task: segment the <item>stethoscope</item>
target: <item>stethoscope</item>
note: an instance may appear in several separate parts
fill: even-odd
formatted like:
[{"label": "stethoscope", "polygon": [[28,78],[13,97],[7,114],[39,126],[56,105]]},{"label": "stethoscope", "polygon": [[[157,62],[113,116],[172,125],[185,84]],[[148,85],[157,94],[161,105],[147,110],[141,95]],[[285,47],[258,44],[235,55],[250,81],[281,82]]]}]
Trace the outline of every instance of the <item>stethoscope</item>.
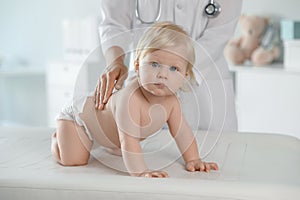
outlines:
[{"label": "stethoscope", "polygon": [[[221,6],[216,2],[214,0],[210,0],[208,4],[205,7],[204,11],[207,17],[212,18],[216,17],[220,14],[221,10]],[[159,21],[161,14],[161,0],[159,0],[158,7],[157,5],[157,10],[155,19],[151,21],[147,21],[143,20],[140,16],[139,5],[139,0],[136,0],[136,3],[135,14],[138,21],[143,24],[152,24]]]}]

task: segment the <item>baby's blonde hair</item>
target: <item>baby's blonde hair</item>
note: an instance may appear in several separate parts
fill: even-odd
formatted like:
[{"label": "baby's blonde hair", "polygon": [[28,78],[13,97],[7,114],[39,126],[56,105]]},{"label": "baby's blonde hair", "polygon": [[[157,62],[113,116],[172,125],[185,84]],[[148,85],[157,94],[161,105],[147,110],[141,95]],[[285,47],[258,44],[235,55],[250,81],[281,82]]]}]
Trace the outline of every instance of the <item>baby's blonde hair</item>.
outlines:
[{"label": "baby's blonde hair", "polygon": [[[185,31],[179,26],[169,22],[159,22],[150,27],[138,42],[136,54],[135,63],[139,63],[139,61],[145,57],[149,53],[151,53],[157,50],[170,49],[174,49],[178,47],[184,48],[182,53],[186,55],[179,55],[188,62],[187,69],[186,73],[190,76],[190,80],[194,82],[195,78],[192,68],[195,61],[195,54],[193,45],[192,41],[186,31]],[[174,53],[179,54],[178,52]]]}]

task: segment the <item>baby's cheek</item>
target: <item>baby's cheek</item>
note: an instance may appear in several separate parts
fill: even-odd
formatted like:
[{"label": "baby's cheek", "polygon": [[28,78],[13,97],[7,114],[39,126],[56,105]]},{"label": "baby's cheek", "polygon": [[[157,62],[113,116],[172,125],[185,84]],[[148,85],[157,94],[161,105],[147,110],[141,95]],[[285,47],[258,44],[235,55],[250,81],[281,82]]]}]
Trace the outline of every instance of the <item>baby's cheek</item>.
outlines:
[{"label": "baby's cheek", "polygon": [[178,90],[184,85],[185,81],[188,81],[181,75],[177,75],[173,80],[169,82],[169,86],[170,90],[173,90],[171,91],[176,92]]},{"label": "baby's cheek", "polygon": [[144,69],[140,71],[139,76],[139,80],[142,85],[145,85],[154,83],[154,80],[156,76],[153,71],[154,70],[148,69],[149,70]]}]

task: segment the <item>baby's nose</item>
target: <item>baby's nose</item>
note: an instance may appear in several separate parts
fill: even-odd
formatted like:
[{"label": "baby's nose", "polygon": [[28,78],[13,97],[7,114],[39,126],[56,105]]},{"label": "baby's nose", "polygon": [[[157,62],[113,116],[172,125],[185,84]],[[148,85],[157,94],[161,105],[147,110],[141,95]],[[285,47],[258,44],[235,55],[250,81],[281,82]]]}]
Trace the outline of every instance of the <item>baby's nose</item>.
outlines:
[{"label": "baby's nose", "polygon": [[168,70],[166,66],[162,66],[164,67],[160,67],[157,73],[157,78],[163,79],[167,79],[168,74]]}]

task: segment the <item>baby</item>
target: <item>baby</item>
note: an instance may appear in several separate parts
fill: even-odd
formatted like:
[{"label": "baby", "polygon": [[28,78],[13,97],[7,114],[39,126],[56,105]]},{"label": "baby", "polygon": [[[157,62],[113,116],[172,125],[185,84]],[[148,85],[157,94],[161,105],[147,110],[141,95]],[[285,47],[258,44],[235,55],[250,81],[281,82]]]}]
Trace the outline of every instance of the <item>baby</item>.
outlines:
[{"label": "baby", "polygon": [[203,171],[218,170],[217,164],[205,162],[201,160],[198,152],[197,144],[191,129],[185,119],[181,110],[180,104],[175,92],[182,88],[187,79],[194,79],[192,68],[194,61],[194,49],[191,41],[186,32],[176,25],[166,22],[161,22],[154,25],[145,33],[138,43],[135,64],[136,77],[129,81],[127,86],[112,95],[103,111],[95,110],[94,97],[90,96],[86,97],[84,105],[82,110],[78,112],[75,103],[63,109],[57,118],[57,129],[52,138],[52,152],[57,161],[62,165],[69,166],[84,165],[88,162],[93,141],[109,149],[110,153],[121,155],[127,170],[131,176],[148,177],[168,177],[167,173],[163,171],[155,171],[148,169],[145,163],[140,142],[149,136],[155,133],[159,130],[167,123],[171,134],[175,140],[185,162],[185,166],[188,171]]}]

